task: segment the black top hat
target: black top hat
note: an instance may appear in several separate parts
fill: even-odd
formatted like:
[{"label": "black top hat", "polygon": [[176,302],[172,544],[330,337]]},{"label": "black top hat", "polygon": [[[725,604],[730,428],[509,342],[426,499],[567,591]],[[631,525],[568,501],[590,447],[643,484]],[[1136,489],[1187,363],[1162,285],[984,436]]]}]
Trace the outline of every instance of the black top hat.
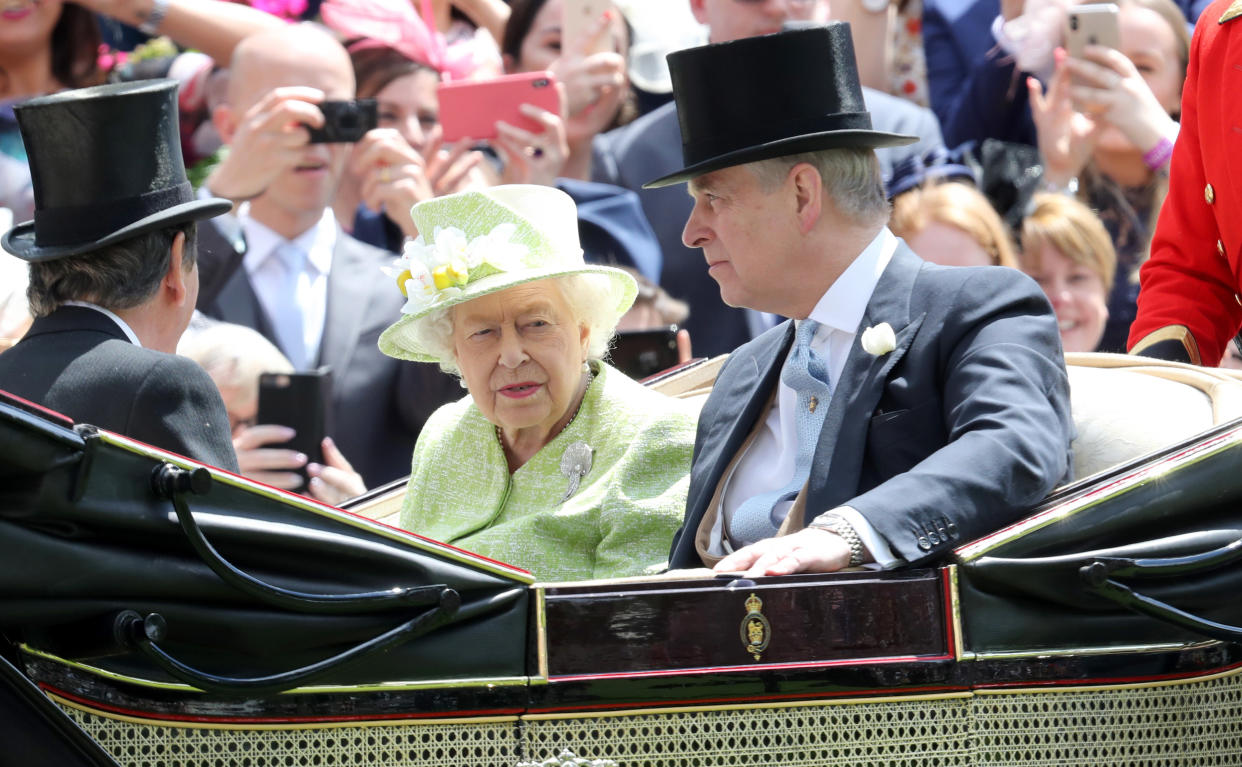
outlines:
[{"label": "black top hat", "polygon": [[668,57],[683,145],[684,169],[645,184],[646,189],[676,184],[719,169],[775,157],[829,148],[898,146],[918,141],[916,137],[873,130],[871,119],[863,100],[849,24],[840,21],[822,25],[787,25],[783,32],[677,51]]},{"label": "black top hat", "polygon": [[154,230],[222,214],[232,208],[229,200],[197,198],[186,176],[180,147],[176,81],[150,80],[72,90],[27,101],[14,109],[29,160],[35,201],[35,220],[17,225],[2,237],[3,248],[26,261],[39,262],[79,255]]}]

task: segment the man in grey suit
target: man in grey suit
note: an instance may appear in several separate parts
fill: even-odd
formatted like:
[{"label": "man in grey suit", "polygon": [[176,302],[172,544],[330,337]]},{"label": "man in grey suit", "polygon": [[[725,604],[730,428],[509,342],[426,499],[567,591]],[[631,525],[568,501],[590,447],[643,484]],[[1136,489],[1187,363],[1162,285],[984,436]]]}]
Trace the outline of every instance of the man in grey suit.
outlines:
[{"label": "man in grey suit", "polygon": [[[637,190],[645,213],[656,234],[664,256],[660,285],[675,297],[688,302],[692,311],[685,325],[690,332],[696,354],[708,356],[727,353],[772,325],[773,318],[723,304],[715,286],[699,267],[698,255],[681,243],[681,231],[692,204],[680,188],[642,188],[643,182],[681,167],[680,138],[675,101],[671,102],[623,127],[597,137],[593,146],[592,179]],[[689,0],[696,20],[708,26],[710,43],[726,42],[780,31],[785,22],[823,19],[829,12],[827,0],[748,3],[737,0]],[[931,148],[942,146],[941,130],[933,112],[902,99],[864,87],[863,96],[877,129],[919,137],[913,145],[881,148],[877,153],[886,177],[892,166],[911,155],[920,156]]]},{"label": "man in grey suit", "polygon": [[869,562],[888,567],[929,562],[960,544],[1016,520],[1067,475],[1072,432],[1067,381],[1055,317],[1036,283],[1013,269],[941,267],[923,262],[886,228],[889,213],[874,149],[912,139],[874,129],[864,107],[847,27],[833,23],[685,51],[669,56],[681,122],[686,167],[651,184],[688,184],[695,205],[683,232],[686,246],[700,248],[725,303],[793,317],[735,351],[721,370],[700,417],[684,526],[675,539],[669,563],[675,568],[703,566],[760,575],[832,571]]},{"label": "man in grey suit", "polygon": [[[340,229],[330,205],[352,144],[310,142],[307,128],[323,127],[322,101],[354,98],[355,86],[352,64],[345,49],[327,33],[308,25],[293,25],[249,38],[237,46],[231,66],[227,101],[212,114],[214,123],[230,149],[204,185],[212,194],[239,202],[235,216],[224,217],[201,231],[200,246],[203,285],[198,306],[206,315],[255,328],[278,346],[298,369],[332,367],[331,436],[369,488],[408,474],[413,446],[422,423],[437,406],[462,394],[454,380],[430,366],[398,361],[378,352],[378,334],[401,315],[402,297],[381,269],[392,261],[392,254],[359,242]],[[297,487],[301,477],[291,472],[306,464],[307,457],[272,447],[276,431],[259,426],[235,437],[243,473],[282,487]],[[330,459],[334,451],[325,445],[326,465],[309,465],[311,493],[333,502],[362,489],[348,478],[348,464]]]}]

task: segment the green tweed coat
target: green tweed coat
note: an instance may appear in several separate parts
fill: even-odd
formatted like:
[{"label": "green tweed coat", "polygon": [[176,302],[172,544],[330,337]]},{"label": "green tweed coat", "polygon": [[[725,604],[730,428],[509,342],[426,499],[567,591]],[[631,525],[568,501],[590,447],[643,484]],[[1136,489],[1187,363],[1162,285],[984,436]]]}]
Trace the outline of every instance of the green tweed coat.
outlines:
[{"label": "green tweed coat", "polygon": [[[469,397],[439,408],[423,426],[413,456],[411,474],[400,517],[403,529],[527,569],[543,581],[633,576],[666,560],[673,535],[683,519],[698,408],[647,389],[604,363],[592,363],[596,374],[572,423],[511,475],[493,424],[486,420]],[[594,449],[592,467],[573,496],[562,503],[570,482],[560,471],[561,457],[568,446],[581,440]]]}]

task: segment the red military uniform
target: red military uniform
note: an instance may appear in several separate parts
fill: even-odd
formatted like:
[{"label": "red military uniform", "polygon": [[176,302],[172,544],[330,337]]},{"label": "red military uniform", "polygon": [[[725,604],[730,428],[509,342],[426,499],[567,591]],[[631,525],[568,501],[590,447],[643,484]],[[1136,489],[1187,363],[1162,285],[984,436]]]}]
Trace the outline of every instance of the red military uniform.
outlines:
[{"label": "red military uniform", "polygon": [[1172,157],[1169,192],[1159,216],[1151,247],[1151,259],[1142,267],[1137,317],[1131,327],[1128,345],[1132,353],[1186,360],[1199,364],[1218,365],[1228,343],[1242,328],[1242,152],[1242,20],[1242,0],[1217,0],[1205,10],[1196,25],[1182,100],[1181,129]]}]

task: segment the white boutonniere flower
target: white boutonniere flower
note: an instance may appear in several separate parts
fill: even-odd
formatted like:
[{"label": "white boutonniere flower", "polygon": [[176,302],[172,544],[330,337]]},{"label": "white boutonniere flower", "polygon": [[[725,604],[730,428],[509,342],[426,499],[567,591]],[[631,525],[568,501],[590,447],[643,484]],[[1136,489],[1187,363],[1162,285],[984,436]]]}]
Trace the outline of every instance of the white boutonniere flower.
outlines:
[{"label": "white boutonniere flower", "polygon": [[887,322],[867,328],[863,331],[861,338],[861,346],[864,351],[874,356],[882,356],[894,350],[896,346],[895,334],[891,326]]}]

